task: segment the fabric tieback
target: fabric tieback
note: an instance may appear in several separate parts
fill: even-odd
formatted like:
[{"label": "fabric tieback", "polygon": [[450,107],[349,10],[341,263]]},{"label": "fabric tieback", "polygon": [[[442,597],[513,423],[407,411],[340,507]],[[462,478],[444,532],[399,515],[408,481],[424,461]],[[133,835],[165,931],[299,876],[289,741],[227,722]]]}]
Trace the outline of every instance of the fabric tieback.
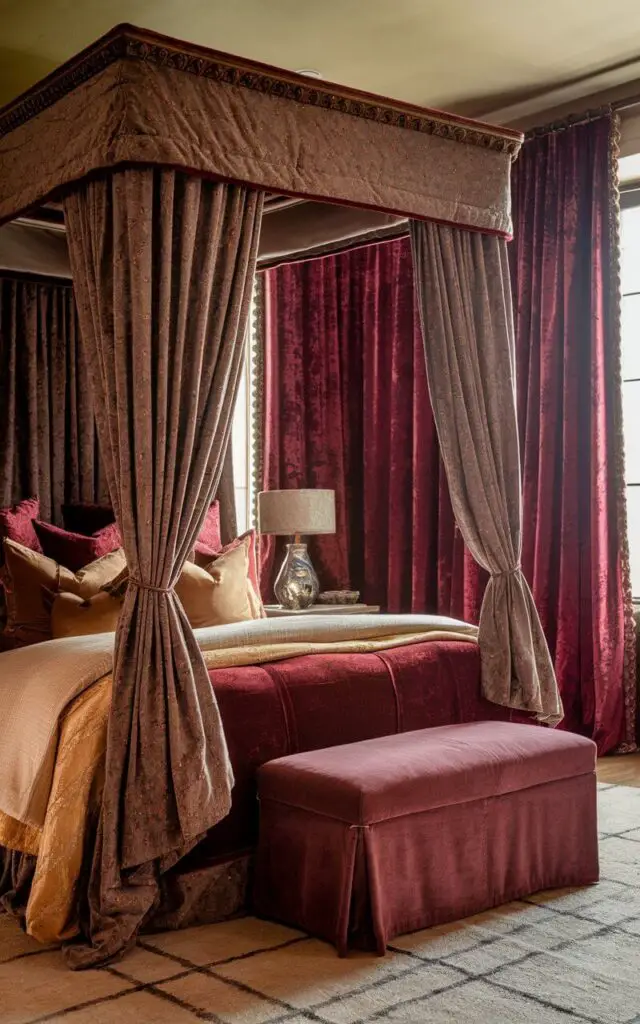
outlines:
[{"label": "fabric tieback", "polygon": [[158,587],[145,583],[130,575],[128,582],[139,589],[162,594],[167,594],[172,592],[176,588],[172,587]]},{"label": "fabric tieback", "polygon": [[493,579],[510,576],[514,575],[522,571],[522,567],[520,563],[511,569],[506,570],[497,572],[490,573],[490,577]]}]

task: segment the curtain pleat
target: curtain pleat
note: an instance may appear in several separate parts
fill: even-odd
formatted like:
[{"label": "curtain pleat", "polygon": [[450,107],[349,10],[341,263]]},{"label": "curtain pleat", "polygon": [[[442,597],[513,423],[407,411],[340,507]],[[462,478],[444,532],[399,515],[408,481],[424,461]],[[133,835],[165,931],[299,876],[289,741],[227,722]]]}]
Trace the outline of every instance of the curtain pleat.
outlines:
[{"label": "curtain pleat", "polygon": [[0,278],[0,505],[6,506],[36,494],[40,499],[42,518],[61,524],[61,504],[69,502],[102,502],[108,499],[106,480],[97,454],[97,438],[88,372],[80,344],[78,322],[71,284],[37,281],[7,276]]},{"label": "curtain pleat", "polygon": [[100,444],[110,491],[131,575],[116,637],[113,698],[108,738],[104,795],[89,893],[89,946],[69,950],[71,966],[87,967],[115,956],[131,942],[158,895],[158,877],[188,851],[208,829],[228,813],[233,779],[218,709],[196,639],[173,589],[220,480],[240,373],[262,207],[262,194],[245,188],[208,181],[166,169],[131,168],[81,183],[64,201],[71,261],[83,341],[91,374]]},{"label": "curtain pleat", "polygon": [[417,293],[422,320],[429,391],[454,512],[464,540],[476,560],[490,573],[479,618],[483,693],[495,703],[536,713],[541,719],[555,725],[562,717],[562,706],[547,645],[529,586],[521,570],[522,524],[521,484],[515,385],[515,353],[510,284],[506,243],[502,240],[433,223],[412,222],[411,231]]}]

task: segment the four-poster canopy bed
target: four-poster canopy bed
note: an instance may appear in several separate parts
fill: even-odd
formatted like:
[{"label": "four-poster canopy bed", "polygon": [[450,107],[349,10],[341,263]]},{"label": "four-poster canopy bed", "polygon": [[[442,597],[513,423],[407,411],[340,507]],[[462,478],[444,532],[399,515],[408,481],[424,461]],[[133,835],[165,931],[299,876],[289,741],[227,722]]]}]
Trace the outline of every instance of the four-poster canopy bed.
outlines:
[{"label": "four-poster canopy bed", "polygon": [[[65,707],[80,722],[93,693],[90,786],[102,769],[104,727],[108,718],[104,779],[95,820],[79,827],[72,906],[60,907],[59,936],[83,936],[68,952],[72,966],[92,966],[123,952],[143,926],[169,927],[237,909],[246,865],[221,857],[253,793],[248,777],[238,778],[232,813],[230,744],[236,753],[249,720],[262,761],[281,752],[280,739],[269,746],[264,731],[296,733],[300,747],[345,742],[323,726],[311,737],[291,689],[295,660],[273,674],[270,695],[224,683],[232,665],[273,661],[276,641],[281,658],[325,648],[347,659],[341,670],[348,675],[356,659],[382,649],[389,674],[406,675],[389,708],[381,697],[371,735],[430,724],[417,684],[430,674],[451,717],[491,715],[491,705],[456,693],[457,671],[444,668],[452,646],[466,647],[456,665],[475,656],[473,627],[420,617],[383,617],[379,622],[303,625],[260,621],[194,633],[174,589],[216,491],[228,442],[255,264],[288,252],[321,252],[328,242],[381,237],[409,220],[432,401],[456,517],[469,548],[491,575],[479,627],[482,691],[499,716],[517,708],[553,725],[563,716],[551,662],[528,585],[520,572],[520,474],[514,392],[513,331],[506,245],[510,232],[509,174],[521,141],[519,133],[333,86],[121,25],[0,112],[0,223],[52,201],[62,204],[82,340],[91,378],[101,456],[128,566],[128,580],[113,652],[113,634],[54,641],[0,655],[6,745],[0,758],[0,810],[22,829],[22,844],[5,845],[0,897],[17,916],[29,920],[28,900],[57,864],[35,841],[63,767],[62,729],[71,729]],[[11,736],[10,700],[41,716],[37,701],[47,686],[50,733],[39,749],[39,780],[19,774],[20,741]],[[226,736],[207,670],[215,669],[227,709],[236,701],[236,734]],[[374,681],[381,666],[370,661],[353,671]],[[208,859],[206,834],[218,823],[220,840]],[[285,724],[264,725],[288,703]],[[272,707],[275,692],[289,686],[287,701]],[[436,643],[402,648],[430,636]],[[305,661],[304,687],[314,674]],[[359,694],[353,716],[369,697]],[[188,880],[180,889],[176,864]],[[448,649],[438,664],[438,642]]]}]

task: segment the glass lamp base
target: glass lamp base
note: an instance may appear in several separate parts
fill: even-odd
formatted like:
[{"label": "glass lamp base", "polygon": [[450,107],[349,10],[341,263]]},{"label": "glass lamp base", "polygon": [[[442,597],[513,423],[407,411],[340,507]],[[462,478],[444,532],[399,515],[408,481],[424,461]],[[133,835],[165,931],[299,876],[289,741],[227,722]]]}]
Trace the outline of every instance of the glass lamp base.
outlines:
[{"label": "glass lamp base", "polygon": [[288,543],[286,549],[286,554],[274,586],[275,597],[282,607],[291,610],[301,610],[309,607],[316,602],[319,591],[319,581],[312,564],[305,543]]}]

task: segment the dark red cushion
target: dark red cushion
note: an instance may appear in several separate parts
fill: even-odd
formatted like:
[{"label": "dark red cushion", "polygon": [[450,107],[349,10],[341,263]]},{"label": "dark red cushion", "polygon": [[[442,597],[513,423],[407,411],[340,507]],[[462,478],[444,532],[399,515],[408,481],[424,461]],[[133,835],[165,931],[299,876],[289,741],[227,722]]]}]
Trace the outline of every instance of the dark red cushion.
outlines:
[{"label": "dark red cushion", "polygon": [[89,537],[67,531],[52,525],[36,520],[34,524],[44,554],[75,573],[91,562],[121,547],[121,537],[117,525],[113,523]]},{"label": "dark red cushion", "polygon": [[114,510],[109,506],[89,503],[71,503],[62,505],[62,514],[65,530],[85,536],[91,536],[101,530],[115,522]]},{"label": "dark red cushion", "polygon": [[595,771],[596,745],[589,739],[563,731],[502,722],[477,722],[445,726],[368,740],[280,758],[260,767],[258,775],[260,797],[285,803],[355,824],[366,824],[431,809],[496,796]]},{"label": "dark red cushion", "polygon": [[216,499],[208,510],[196,543],[196,553],[206,553],[211,551],[215,553],[219,553],[222,546],[220,527],[220,510],[219,503]]},{"label": "dark red cushion", "polygon": [[[40,511],[39,499],[35,497],[20,502],[14,506],[0,509],[0,541],[7,538],[32,550],[40,552],[42,548],[34,528],[34,521],[39,517]],[[0,563],[3,560],[0,543]]]}]

